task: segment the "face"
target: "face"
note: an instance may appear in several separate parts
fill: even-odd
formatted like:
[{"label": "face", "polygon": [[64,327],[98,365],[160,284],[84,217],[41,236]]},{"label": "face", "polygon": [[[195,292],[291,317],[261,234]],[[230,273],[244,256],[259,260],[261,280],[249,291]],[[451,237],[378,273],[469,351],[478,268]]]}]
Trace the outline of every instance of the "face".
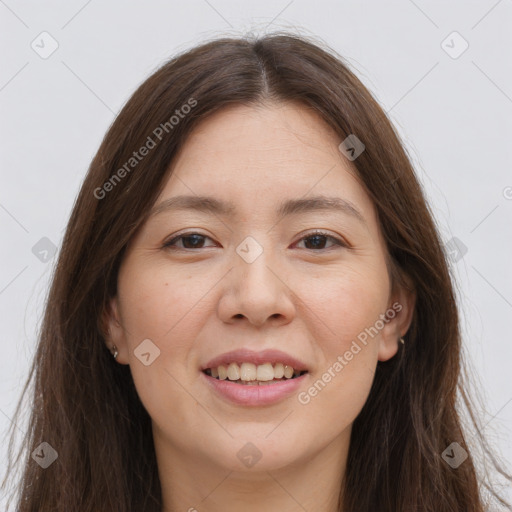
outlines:
[{"label": "face", "polygon": [[[118,363],[129,364],[138,393],[152,420],[156,445],[178,457],[205,466],[241,471],[250,466],[243,454],[259,457],[258,468],[268,470],[304,462],[333,443],[342,450],[348,446],[352,424],[367,399],[378,360],[387,360],[396,354],[399,339],[408,328],[412,311],[411,297],[401,288],[392,288],[386,263],[386,250],[372,202],[357,179],[353,165],[337,149],[341,141],[315,113],[292,103],[257,107],[237,106],[215,113],[192,134],[173,163],[172,173],[154,207],[154,212],[130,243],[118,275],[118,295],[112,299],[109,315],[110,339],[119,349]],[[268,369],[285,362],[307,372],[298,378],[257,386],[217,380],[202,371],[207,367],[218,369],[220,361],[236,363],[249,379],[254,368],[257,377],[268,378]],[[167,200],[183,196],[208,196],[212,201],[174,201],[174,207]],[[239,350],[246,351],[221,359],[224,354]],[[320,197],[332,199],[328,202],[309,201]],[[236,369],[232,365],[230,378],[237,379]]]}]

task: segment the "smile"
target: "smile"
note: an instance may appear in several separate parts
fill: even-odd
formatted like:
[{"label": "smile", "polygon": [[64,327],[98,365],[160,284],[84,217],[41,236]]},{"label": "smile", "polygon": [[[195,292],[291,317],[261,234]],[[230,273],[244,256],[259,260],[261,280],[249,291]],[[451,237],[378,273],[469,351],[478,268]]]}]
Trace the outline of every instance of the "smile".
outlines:
[{"label": "smile", "polygon": [[246,381],[239,378],[231,380],[227,378],[221,380],[218,375],[216,378],[211,375],[211,370],[207,369],[199,373],[205,383],[215,396],[226,402],[239,406],[267,406],[275,404],[297,394],[309,376],[308,371],[303,371],[298,375],[294,373],[289,379],[285,377],[264,381],[255,380],[251,381]]},{"label": "smile", "polygon": [[274,383],[296,378],[308,372],[296,370],[291,366],[281,363],[277,363],[273,365],[270,363],[266,363],[258,365],[248,362],[244,362],[240,364],[233,362],[228,365],[219,365],[218,367],[208,368],[202,371],[207,375],[218,380],[226,380],[243,385],[270,385]]}]

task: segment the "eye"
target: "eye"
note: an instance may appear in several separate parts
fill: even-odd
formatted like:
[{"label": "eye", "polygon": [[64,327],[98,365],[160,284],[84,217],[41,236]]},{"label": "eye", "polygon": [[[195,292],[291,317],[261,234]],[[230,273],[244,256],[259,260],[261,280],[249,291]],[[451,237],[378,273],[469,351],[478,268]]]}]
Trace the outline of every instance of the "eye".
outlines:
[{"label": "eye", "polygon": [[[309,250],[321,250],[326,249],[325,244],[326,239],[331,241],[336,246],[347,247],[347,244],[341,240],[325,232],[318,230],[305,236],[299,240],[299,243],[303,241],[311,241],[310,247],[304,247]],[[328,250],[331,247],[327,247]]]},{"label": "eye", "polygon": [[[178,249],[201,249],[205,239],[209,239],[210,238],[199,233],[190,232],[182,234],[165,243],[163,247],[165,248]],[[180,247],[176,245],[176,241],[182,241],[182,246]]]}]

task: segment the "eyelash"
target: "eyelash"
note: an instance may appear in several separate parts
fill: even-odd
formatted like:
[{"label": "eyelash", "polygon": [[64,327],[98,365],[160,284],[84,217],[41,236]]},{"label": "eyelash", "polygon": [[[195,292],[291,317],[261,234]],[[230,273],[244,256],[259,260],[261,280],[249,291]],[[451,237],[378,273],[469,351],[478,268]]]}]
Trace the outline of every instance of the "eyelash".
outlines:
[{"label": "eyelash", "polygon": [[[299,242],[318,236],[324,237],[332,241],[336,246],[348,248],[348,246],[345,242],[340,239],[333,236],[328,233],[321,230],[316,230],[313,232],[307,234],[297,241]],[[200,233],[194,232],[189,232],[178,235],[164,244],[163,248],[174,250],[189,251],[196,251],[196,249],[178,248],[174,245],[176,241],[196,235],[205,238],[211,238],[207,236]],[[312,249],[305,249],[314,252],[327,251],[333,248],[322,248],[318,250]]]}]

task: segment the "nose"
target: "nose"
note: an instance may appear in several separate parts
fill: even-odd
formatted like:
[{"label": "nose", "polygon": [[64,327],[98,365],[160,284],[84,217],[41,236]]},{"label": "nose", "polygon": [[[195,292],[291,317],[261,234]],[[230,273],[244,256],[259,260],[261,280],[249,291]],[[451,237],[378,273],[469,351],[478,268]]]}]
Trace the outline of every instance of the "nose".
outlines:
[{"label": "nose", "polygon": [[286,282],[285,272],[264,252],[252,263],[246,262],[235,253],[233,267],[223,281],[223,292],[218,305],[218,316],[227,323],[247,322],[257,327],[261,327],[267,322],[274,326],[284,325],[292,321],[295,315],[294,293]]}]

